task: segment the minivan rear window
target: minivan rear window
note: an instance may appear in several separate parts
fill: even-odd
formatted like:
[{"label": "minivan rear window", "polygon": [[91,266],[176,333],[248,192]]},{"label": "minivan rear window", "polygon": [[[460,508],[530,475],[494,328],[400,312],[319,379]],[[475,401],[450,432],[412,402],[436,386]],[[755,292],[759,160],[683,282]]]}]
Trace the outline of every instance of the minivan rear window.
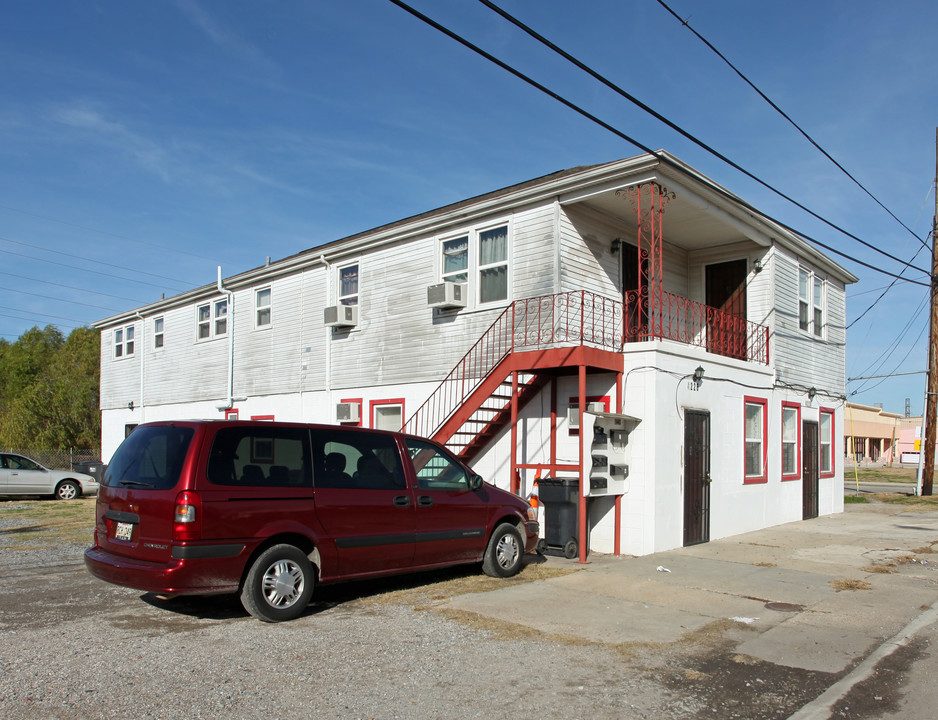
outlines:
[{"label": "minivan rear window", "polygon": [[266,425],[262,427],[252,426],[237,426],[218,430],[212,445],[208,469],[208,479],[215,485],[285,487],[311,487],[308,431],[301,428]]},{"label": "minivan rear window", "polygon": [[111,487],[132,487],[161,490],[171,489],[177,484],[194,432],[192,428],[169,426],[137,427],[120,445],[107,468],[102,484]]}]

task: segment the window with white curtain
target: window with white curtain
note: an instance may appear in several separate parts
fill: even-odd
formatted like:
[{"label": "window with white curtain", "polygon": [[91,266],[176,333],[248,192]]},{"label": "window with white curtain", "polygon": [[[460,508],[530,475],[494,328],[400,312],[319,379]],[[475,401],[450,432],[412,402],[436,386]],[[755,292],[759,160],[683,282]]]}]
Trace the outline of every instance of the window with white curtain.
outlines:
[{"label": "window with white curtain", "polygon": [[440,240],[440,277],[443,282],[468,283],[470,293],[480,305],[506,301],[509,296],[510,252],[508,223],[478,228]]}]

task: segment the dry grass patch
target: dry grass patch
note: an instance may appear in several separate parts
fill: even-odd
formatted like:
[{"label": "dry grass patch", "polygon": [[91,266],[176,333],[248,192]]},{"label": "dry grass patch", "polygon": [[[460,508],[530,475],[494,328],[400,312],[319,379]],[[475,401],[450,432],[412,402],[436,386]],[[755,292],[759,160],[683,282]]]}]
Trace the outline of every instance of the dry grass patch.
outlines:
[{"label": "dry grass patch", "polygon": [[862,571],[870,573],[881,574],[892,574],[898,572],[896,568],[888,565],[874,565],[861,568]]},{"label": "dry grass patch", "polygon": [[838,579],[830,582],[831,587],[838,592],[844,590],[871,590],[872,586],[870,583],[864,580],[852,579]]},{"label": "dry grass patch", "polygon": [[512,578],[493,578],[480,573],[461,574],[441,580],[393,590],[362,599],[365,604],[401,604],[410,605],[418,610],[429,609],[455,596],[468,594],[488,592],[522,584],[559,577],[578,571],[575,569],[548,567],[542,564],[530,563],[519,573]]},{"label": "dry grass patch", "polygon": [[71,542],[93,544],[93,538],[95,503],[96,498],[92,496],[66,501],[48,500],[0,501],[0,518],[4,521],[0,533],[0,548],[11,550],[59,545]]},{"label": "dry grass patch", "polygon": [[574,636],[559,634],[544,633],[536,629],[523,625],[482,615],[467,611],[459,611],[443,608],[435,610],[441,615],[466,627],[488,632],[500,640],[511,640],[522,641],[545,640],[560,644],[585,646],[595,644],[588,640]]},{"label": "dry grass patch", "polygon": [[938,509],[938,496],[914,496],[898,493],[877,493],[870,496],[878,501],[890,504],[900,504],[908,506],[913,509],[924,509],[931,510]]},{"label": "dry grass patch", "polygon": [[755,566],[762,567],[777,567],[777,564],[773,562],[756,562],[752,564]]}]

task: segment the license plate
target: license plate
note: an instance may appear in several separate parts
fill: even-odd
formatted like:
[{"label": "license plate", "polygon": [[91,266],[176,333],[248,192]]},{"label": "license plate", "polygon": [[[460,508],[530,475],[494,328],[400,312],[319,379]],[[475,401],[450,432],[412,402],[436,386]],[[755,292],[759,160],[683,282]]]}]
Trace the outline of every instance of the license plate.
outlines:
[{"label": "license plate", "polygon": [[118,522],[115,531],[115,539],[129,541],[132,539],[133,527],[133,523]]}]

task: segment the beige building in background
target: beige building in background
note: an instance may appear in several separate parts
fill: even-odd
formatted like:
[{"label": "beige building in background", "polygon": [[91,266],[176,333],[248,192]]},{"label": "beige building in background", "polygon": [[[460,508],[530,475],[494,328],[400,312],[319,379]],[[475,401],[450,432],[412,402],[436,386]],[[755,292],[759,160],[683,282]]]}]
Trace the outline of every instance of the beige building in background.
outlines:
[{"label": "beige building in background", "polygon": [[844,419],[845,457],[851,460],[855,459],[859,463],[883,462],[887,463],[898,462],[901,458],[893,451],[898,448],[902,452],[912,452],[913,448],[899,448],[898,444],[902,429],[909,427],[909,421],[914,420],[917,428],[920,424],[920,419],[906,418],[899,414],[888,412],[879,407],[846,402],[845,406]]}]

